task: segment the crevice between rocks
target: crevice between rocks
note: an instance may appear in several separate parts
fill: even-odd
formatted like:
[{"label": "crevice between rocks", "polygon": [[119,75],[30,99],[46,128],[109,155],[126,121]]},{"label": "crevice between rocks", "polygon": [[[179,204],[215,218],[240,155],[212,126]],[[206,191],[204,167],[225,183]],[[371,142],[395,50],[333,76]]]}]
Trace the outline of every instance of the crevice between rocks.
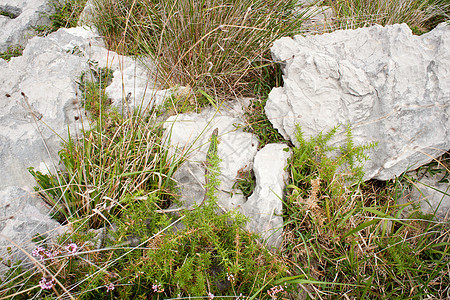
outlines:
[{"label": "crevice between rocks", "polygon": [[20,8],[8,5],[0,5],[0,15],[8,17],[10,19],[15,19],[21,15],[22,11]]}]

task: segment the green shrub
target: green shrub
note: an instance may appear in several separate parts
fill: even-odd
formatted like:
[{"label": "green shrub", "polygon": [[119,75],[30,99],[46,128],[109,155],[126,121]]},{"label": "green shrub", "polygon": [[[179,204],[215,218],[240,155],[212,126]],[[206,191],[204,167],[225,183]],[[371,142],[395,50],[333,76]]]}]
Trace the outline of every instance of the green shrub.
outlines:
[{"label": "green shrub", "polygon": [[87,0],[70,0],[66,1],[62,0],[51,0],[49,5],[53,8],[53,12],[47,16],[50,20],[50,25],[42,25],[35,27],[35,30],[42,35],[46,35],[56,31],[61,28],[67,28],[76,27],[80,16],[86,4]]},{"label": "green shrub", "polygon": [[[351,298],[364,299],[382,298],[421,299],[428,291],[438,298],[443,298],[448,291],[449,279],[442,277],[442,271],[449,262],[450,256],[449,232],[445,228],[445,223],[432,221],[429,217],[414,215],[409,219],[403,219],[402,214],[408,204],[400,205],[397,200],[403,194],[400,179],[385,184],[380,189],[374,181],[362,185],[361,163],[366,159],[364,152],[376,145],[357,146],[353,144],[351,131],[347,129],[347,146],[338,148],[327,145],[337,131],[337,127],[327,133],[305,140],[299,127],[297,137],[300,146],[295,148],[290,168],[291,172],[288,196],[285,205],[285,236],[284,255],[291,258],[295,266],[299,266],[296,274],[304,274],[313,282],[304,289],[310,293],[333,298],[344,294]],[[431,282],[440,282],[437,286]]]}]

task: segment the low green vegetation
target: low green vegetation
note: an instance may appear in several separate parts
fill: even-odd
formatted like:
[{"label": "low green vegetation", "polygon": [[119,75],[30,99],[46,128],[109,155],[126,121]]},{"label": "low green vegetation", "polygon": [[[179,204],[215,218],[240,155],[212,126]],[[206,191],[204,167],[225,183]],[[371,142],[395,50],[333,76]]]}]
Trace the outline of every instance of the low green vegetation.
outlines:
[{"label": "low green vegetation", "polygon": [[[108,236],[102,240],[97,240],[88,223],[78,220],[74,225],[73,232],[59,238],[60,248],[54,248],[43,245],[35,251],[36,258],[43,266],[42,272],[32,271],[22,274],[20,269],[14,269],[8,276],[18,275],[20,279],[15,278],[14,285],[4,287],[4,296],[23,292],[24,299],[36,294],[48,299],[72,297],[78,299],[163,299],[196,296],[215,297],[211,295],[228,295],[238,297],[242,295],[254,295],[259,299],[269,299],[264,293],[287,272],[287,267],[281,260],[277,260],[261,245],[256,241],[255,236],[241,228],[245,221],[238,213],[215,214],[216,207],[213,201],[209,201],[194,211],[175,216],[157,213],[156,209],[160,204],[160,200],[153,194],[144,195],[139,193],[123,198],[121,214],[109,219],[114,223],[115,230],[108,230]],[[42,283],[45,277],[49,288]],[[57,278],[61,285],[52,278]]]},{"label": "low green vegetation", "polygon": [[21,56],[23,52],[23,47],[19,46],[15,46],[17,47],[9,47],[5,52],[1,53],[0,54],[0,58],[5,60],[10,62],[11,58]]},{"label": "low green vegetation", "polygon": [[403,218],[407,204],[401,205],[398,198],[404,195],[401,178],[377,187],[377,182],[361,183],[362,174],[360,168],[365,158],[364,153],[377,145],[354,146],[351,137],[351,132],[347,128],[347,147],[336,149],[327,145],[339,128],[335,128],[328,133],[313,138],[306,142],[299,128],[297,138],[300,147],[295,148],[290,168],[291,172],[288,196],[285,207],[286,237],[283,254],[295,263],[298,274],[306,274],[307,277],[323,283],[304,289],[311,293],[324,293],[332,298],[344,295],[357,299],[383,299],[387,298],[406,299],[422,299],[429,293],[440,299],[445,298],[448,291],[449,278],[445,278],[450,256],[448,228],[441,222],[436,222],[432,216],[426,216],[416,213],[410,216],[411,220]]},{"label": "low green vegetation", "polygon": [[110,84],[113,78],[113,75],[111,70],[105,67],[101,68],[98,66],[98,62],[89,60],[90,70],[82,73],[78,85],[81,92],[81,97],[83,100],[83,105],[86,110],[90,112],[92,117],[98,120],[105,120],[99,117],[111,107],[107,96],[104,89]]},{"label": "low green vegetation", "polygon": [[45,199],[53,206],[57,208],[57,213],[64,216],[63,220],[68,220],[72,217],[89,217],[89,222],[93,228],[99,227],[108,221],[107,215],[120,213],[121,199],[127,195],[142,191],[152,192],[159,196],[161,202],[160,206],[168,205],[173,198],[171,188],[174,184],[171,177],[176,168],[178,162],[171,159],[167,150],[162,145],[162,124],[136,114],[125,118],[111,107],[105,92],[106,84],[112,77],[111,70],[104,68],[98,68],[97,63],[92,62],[90,72],[81,74],[79,85],[82,94],[84,107],[90,111],[91,129],[86,131],[83,136],[77,139],[73,138],[66,141],[59,153],[60,159],[65,167],[64,171],[58,174],[46,175],[32,169],[30,171],[43,191]]},{"label": "low green vegetation", "polygon": [[4,16],[9,18],[12,19],[16,18],[17,16],[16,17],[13,13],[2,10],[0,10],[0,16]]},{"label": "low green vegetation", "polygon": [[35,27],[36,32],[42,35],[47,35],[61,28],[67,28],[76,27],[80,16],[86,4],[87,0],[72,0],[68,1],[60,0],[51,0],[50,5],[52,8],[52,13],[48,15],[41,16],[50,19],[50,25],[40,25]]},{"label": "low green vegetation", "polygon": [[253,93],[253,98],[250,104],[246,109],[245,114],[246,123],[245,131],[253,133],[258,137],[259,143],[259,149],[270,143],[282,142],[287,143],[291,143],[282,137],[282,136],[272,125],[265,114],[264,109],[269,94],[272,89],[273,88],[282,86],[282,73],[278,64],[271,64],[260,69],[262,75],[258,80],[253,83],[254,88]]},{"label": "low green vegetation", "polygon": [[[376,145],[355,145],[350,126],[337,124],[332,130],[307,138],[298,126],[296,142],[286,141],[271,125],[264,113],[265,102],[271,89],[283,84],[280,69],[269,57],[269,48],[272,41],[282,36],[304,32],[309,14],[300,11],[296,1],[201,0],[135,1],[96,0],[97,14],[96,24],[112,50],[140,57],[148,55],[158,61],[158,78],[167,87],[188,86],[187,93],[177,93],[158,109],[145,116],[132,111],[125,115],[112,107],[105,90],[112,77],[112,72],[92,61],[88,72],[81,74],[79,82],[81,102],[88,111],[83,134],[66,140],[59,154],[63,169],[55,174],[46,174],[30,169],[39,186],[35,188],[53,209],[53,217],[67,226],[68,231],[53,244],[45,242],[46,236],[36,236],[37,248],[30,254],[35,266],[25,270],[17,263],[2,261],[11,270],[0,279],[0,299],[378,299],[445,299],[449,294],[450,237],[448,223],[436,221],[433,215],[424,215],[399,201],[415,183],[405,175],[388,182],[363,182],[362,168],[370,151],[376,151]],[[220,158],[216,151],[208,151],[207,194],[201,206],[168,213],[166,209],[179,201],[173,174],[185,158],[174,157],[164,144],[163,124],[159,121],[163,113],[197,112],[205,106],[219,107],[225,100],[240,95],[253,96],[245,117],[247,125],[244,129],[258,136],[260,147],[273,142],[284,142],[294,151],[288,167],[289,180],[283,207],[284,241],[279,251],[270,252],[261,244],[256,235],[244,230],[247,220],[236,211],[224,211],[217,205],[215,193],[220,184],[218,178]],[[374,23],[406,22],[425,31],[434,19],[427,16],[415,21],[422,12],[433,11],[435,17],[445,18],[448,6],[437,1],[427,1],[418,6],[411,1],[321,1],[317,4],[329,4],[337,13],[337,20],[329,28],[365,26]],[[71,26],[82,2],[69,1],[62,5],[56,26]],[[236,185],[248,198],[254,190],[254,176],[251,171],[241,170]],[[447,155],[442,162],[421,170],[430,174],[441,172],[445,181],[449,178]],[[333,147],[333,140],[342,134],[348,143],[341,147]],[[391,9],[395,3],[409,6],[409,10]]]}]

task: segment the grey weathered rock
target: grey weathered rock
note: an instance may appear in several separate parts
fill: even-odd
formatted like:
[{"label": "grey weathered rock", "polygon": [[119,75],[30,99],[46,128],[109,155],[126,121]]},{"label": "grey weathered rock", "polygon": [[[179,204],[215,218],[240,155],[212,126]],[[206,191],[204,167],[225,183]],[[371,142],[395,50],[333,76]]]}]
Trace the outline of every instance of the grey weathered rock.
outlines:
[{"label": "grey weathered rock", "polygon": [[0,52],[6,51],[9,46],[25,46],[28,39],[36,35],[34,28],[39,25],[46,25],[50,23],[48,16],[53,10],[49,0],[35,0],[31,1],[17,0],[0,0],[0,11],[9,16],[0,15]]},{"label": "grey weathered rock", "polygon": [[[330,34],[303,37],[283,38],[275,42],[272,48],[272,54],[275,60],[283,62],[284,86],[271,91],[265,110],[269,119],[284,137],[290,139],[295,143],[295,124],[301,125],[306,137],[326,131],[339,124],[350,124],[356,145],[378,141],[378,147],[369,153],[371,160],[365,163],[365,179],[373,178],[384,180],[392,178],[409,169],[415,168],[428,162],[450,148],[450,121],[448,117],[450,110],[450,26],[443,23],[432,31],[421,36],[413,36],[410,30],[405,24],[382,27],[376,26],[354,30],[337,31]],[[335,143],[341,143],[344,139],[344,135],[336,136]]]},{"label": "grey weathered rock", "polygon": [[80,79],[80,75],[91,67],[88,62],[97,61],[99,67],[107,66],[113,70],[115,77],[107,92],[111,93],[113,104],[122,109],[122,94],[131,92],[127,106],[134,108],[143,100],[145,106],[150,103],[158,103],[167,92],[155,91],[155,83],[147,84],[152,78],[141,64],[128,57],[121,56],[104,48],[102,39],[90,30],[80,27],[68,29],[62,29],[45,37],[36,37],[30,40],[24,51],[23,56],[12,58],[9,63],[0,59],[0,142],[1,146],[0,159],[0,173],[3,179],[0,185],[0,189],[11,185],[24,186],[34,186],[34,181],[26,169],[31,166],[44,173],[56,171],[58,164],[58,152],[61,148],[62,139],[68,139],[68,125],[73,139],[82,127],[88,130],[85,113],[80,104],[81,98],[77,83]]},{"label": "grey weathered rock", "polygon": [[327,32],[336,16],[334,10],[329,6],[317,5],[313,4],[318,1],[305,1],[304,7],[300,7],[298,12],[301,16],[304,15],[309,16],[303,25],[303,30],[309,34],[311,34]]},{"label": "grey weathered rock", "polygon": [[[251,219],[247,226],[250,231],[261,233],[262,238],[269,246],[278,248],[281,244],[282,240],[283,223],[282,212],[282,202],[285,185],[288,175],[286,170],[287,162],[292,153],[288,146],[281,144],[269,144],[257,152],[254,161],[253,168],[256,179],[256,187],[253,193],[241,207],[243,213]],[[289,148],[289,152],[284,150]]]},{"label": "grey weathered rock", "polygon": [[403,196],[399,199],[400,204],[408,203],[412,205],[405,208],[405,218],[416,209],[420,210],[423,214],[433,214],[438,221],[450,221],[450,186],[447,169],[446,163],[441,160],[439,166],[430,166],[422,168],[417,171],[411,171],[406,174],[414,180],[414,184],[411,184],[409,189],[405,189]]},{"label": "grey weathered rock", "polygon": [[[257,138],[250,133],[243,132],[240,128],[236,130],[236,126],[243,125],[243,121],[237,112],[233,114],[228,110],[223,109],[218,112],[213,109],[208,109],[199,114],[180,114],[169,118],[165,124],[167,129],[165,135],[174,156],[186,155],[188,159],[176,172],[175,178],[179,184],[181,195],[181,200],[185,206],[189,207],[196,203],[200,204],[204,198],[205,190],[205,168],[204,164],[209,146],[209,139],[214,128],[218,128],[220,142],[218,148],[218,155],[221,160],[220,166],[221,172],[219,179],[221,183],[217,193],[219,205],[226,209],[233,209],[245,202],[245,197],[237,190],[233,188],[238,172],[251,169],[253,158],[257,151],[258,143]],[[236,103],[235,107],[240,106]]]},{"label": "grey weathered rock", "polygon": [[[3,274],[8,269],[6,261],[10,260],[12,264],[18,260],[22,260],[22,266],[26,267],[31,265],[31,262],[23,251],[30,253],[36,246],[32,241],[33,237],[38,234],[43,238],[51,239],[62,233],[63,229],[58,222],[49,218],[50,210],[36,194],[18,187],[9,187],[0,191],[0,257],[2,257],[4,263],[0,264],[0,274]],[[11,251],[7,251],[7,247],[11,247]]]},{"label": "grey weathered rock", "polygon": [[[102,51],[97,51],[102,55],[96,55],[96,59],[100,61],[102,66],[107,66],[114,70],[114,77],[111,84],[106,88],[106,92],[112,101],[112,106],[117,108],[124,116],[133,113],[136,109],[143,115],[156,106],[157,107],[163,103],[165,99],[174,93],[170,90],[164,90],[160,89],[157,81],[153,75],[155,72],[154,63],[148,59],[142,61],[125,56],[120,55],[102,48]],[[96,6],[94,1],[88,0],[80,16],[78,24],[81,26],[86,26],[96,33],[98,32],[93,23]]]},{"label": "grey weathered rock", "polygon": [[86,26],[91,26],[93,23],[94,16],[95,6],[92,0],[88,0],[86,3],[84,8],[79,17],[79,19],[77,25],[79,26],[83,26],[88,25]]},{"label": "grey weathered rock", "polygon": [[440,220],[450,220],[450,185],[447,183],[439,183],[439,181],[442,176],[437,175],[433,176],[427,176],[421,179],[415,186],[410,196],[411,200],[419,205],[421,211],[426,214],[435,214],[435,217]]},{"label": "grey weathered rock", "polygon": [[[152,75],[152,70],[148,68],[151,62],[141,62],[130,57],[118,55],[114,55],[114,57],[110,62],[104,61],[105,65],[107,64],[114,70],[114,77],[112,83],[105,89],[108,96],[112,101],[112,106],[117,108],[123,115],[129,114],[138,109],[141,115],[148,113],[154,107],[160,106],[166,99],[172,95],[172,90],[163,90],[158,87],[158,84]],[[111,51],[109,57],[112,58]],[[104,55],[101,57],[108,57]]]},{"label": "grey weathered rock", "polygon": [[2,149],[0,156],[0,173],[3,179],[0,184],[0,188],[14,185],[21,186],[34,186],[34,181],[26,169],[31,166],[43,172],[54,171],[58,163],[57,153],[61,147],[61,137],[66,140],[68,125],[74,138],[83,125],[84,113],[80,105],[80,99],[77,95],[77,85],[75,81],[79,79],[81,73],[88,68],[87,57],[83,57],[83,52],[88,50],[90,41],[94,42],[95,36],[86,31],[73,29],[67,30],[63,29],[46,37],[36,37],[30,40],[22,56],[14,58],[8,63],[0,59],[0,142]]}]

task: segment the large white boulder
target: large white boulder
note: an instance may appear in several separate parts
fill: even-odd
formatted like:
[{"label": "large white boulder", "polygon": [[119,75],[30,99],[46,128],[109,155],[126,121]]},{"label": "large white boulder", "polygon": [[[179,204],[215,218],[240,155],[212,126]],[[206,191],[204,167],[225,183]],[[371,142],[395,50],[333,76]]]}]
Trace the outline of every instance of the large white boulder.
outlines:
[{"label": "large white boulder", "polygon": [[5,52],[9,46],[25,46],[28,39],[36,35],[35,27],[41,25],[46,25],[50,23],[48,15],[54,11],[50,3],[52,2],[48,0],[35,0],[31,1],[21,0],[0,0],[0,12],[4,13],[0,17],[0,52]]},{"label": "large white boulder", "polygon": [[[377,142],[378,146],[368,154],[371,160],[365,163],[365,179],[374,178],[382,180],[391,179],[409,169],[415,168],[428,162],[434,157],[439,156],[450,148],[450,121],[449,117],[450,107],[450,26],[443,23],[432,31],[421,36],[414,36],[405,24],[382,27],[378,25],[372,27],[353,30],[338,31],[328,34],[309,36],[296,36],[292,39],[286,37],[275,42],[271,50],[274,59],[282,64],[285,86],[272,89],[265,108],[266,114],[274,126],[282,135],[295,143],[296,124],[300,125],[307,138],[329,130],[339,124],[350,124],[356,145]],[[341,145],[346,137],[342,134],[333,141]]]},{"label": "large white boulder", "polygon": [[8,186],[27,186],[31,187],[35,184],[33,179],[26,169],[32,167],[43,172],[55,171],[58,164],[58,152],[61,148],[61,142],[68,137],[68,128],[74,138],[83,126],[85,114],[81,107],[77,84],[82,72],[88,69],[87,61],[88,57],[84,57],[84,51],[88,51],[90,41],[94,44],[96,36],[82,29],[72,29],[68,30],[60,30],[46,37],[36,37],[30,40],[24,51],[23,56],[12,58],[10,63],[0,59],[0,142],[1,146],[0,159],[0,173],[2,177],[0,188],[4,188]]}]

